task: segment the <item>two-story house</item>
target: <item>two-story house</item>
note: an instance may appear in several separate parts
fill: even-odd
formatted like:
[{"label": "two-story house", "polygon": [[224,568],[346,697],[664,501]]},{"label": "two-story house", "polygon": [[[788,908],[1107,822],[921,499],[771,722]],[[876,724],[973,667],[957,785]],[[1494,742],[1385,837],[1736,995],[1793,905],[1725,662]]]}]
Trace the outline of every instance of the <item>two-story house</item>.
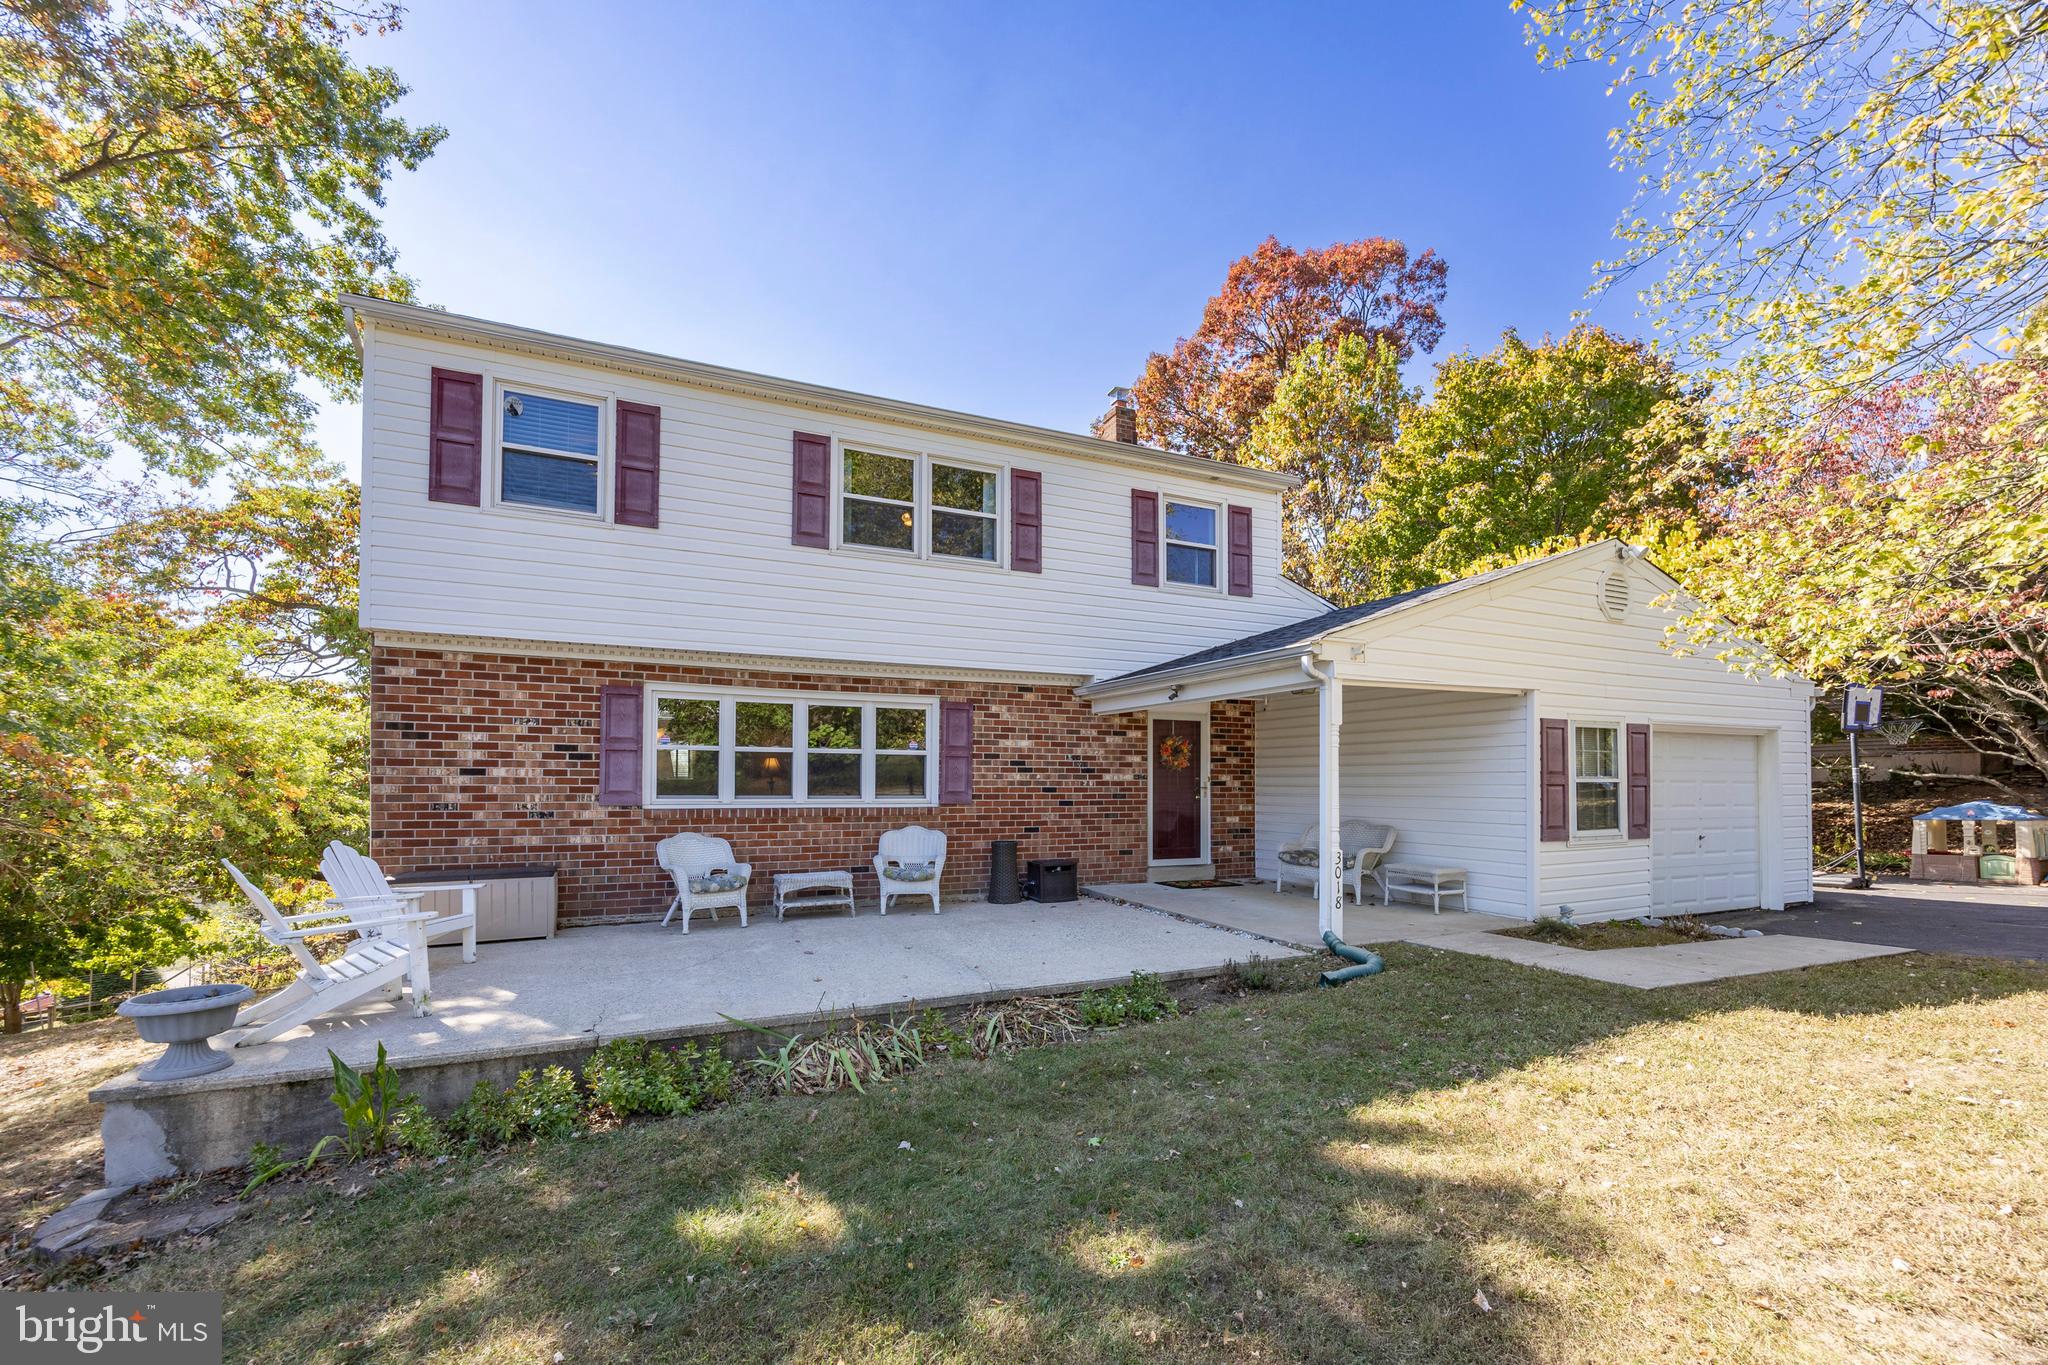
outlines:
[{"label": "two-story house", "polygon": [[[669,897],[653,845],[682,829],[725,836],[757,872],[866,867],[881,831],[916,822],[948,833],[947,895],[980,894],[992,839],[1019,839],[1026,857],[1074,857],[1093,884],[1171,876],[1272,877],[1280,847],[1313,823],[1364,814],[1395,826],[1401,854],[1467,869],[1473,909],[1526,917],[1568,903],[1587,916],[1778,905],[1808,896],[1807,683],[1752,678],[1664,647],[1669,579],[1628,547],[1607,543],[1480,578],[1336,612],[1280,574],[1280,517],[1288,476],[1145,448],[1120,405],[1090,437],[879,398],[357,296],[345,301],[363,359],[362,623],[372,636],[372,847],[389,870],[513,863],[558,865],[564,923],[658,915]],[[1319,888],[1323,923],[1342,924],[1332,869]]]}]

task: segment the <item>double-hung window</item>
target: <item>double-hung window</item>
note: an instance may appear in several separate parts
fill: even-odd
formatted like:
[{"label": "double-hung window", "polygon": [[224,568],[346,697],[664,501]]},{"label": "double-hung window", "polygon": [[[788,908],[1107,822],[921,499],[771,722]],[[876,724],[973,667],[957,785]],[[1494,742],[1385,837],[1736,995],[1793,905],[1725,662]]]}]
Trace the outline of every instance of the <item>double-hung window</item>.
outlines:
[{"label": "double-hung window", "polygon": [[844,544],[913,553],[917,550],[917,462],[914,458],[848,447],[842,450],[842,540]]},{"label": "double-hung window", "polygon": [[889,452],[844,444],[839,451],[839,543],[843,546],[891,551],[913,556],[996,563],[1000,561],[1000,478],[997,472],[932,456]]},{"label": "double-hung window", "polygon": [[931,753],[936,703],[922,699],[675,688],[651,691],[652,799],[656,805],[782,804],[839,805],[926,805],[935,799],[936,766]]},{"label": "double-hung window", "polygon": [[1579,834],[1614,834],[1621,830],[1619,731],[1615,726],[1575,725],[1573,732],[1573,763],[1574,777],[1573,832]]},{"label": "double-hung window", "polygon": [[500,391],[499,500],[504,503],[594,515],[599,511],[602,403],[549,395],[507,386]]},{"label": "double-hung window", "polygon": [[933,461],[931,466],[932,539],[931,548],[933,555],[993,562],[998,558],[997,517],[997,476],[990,471]]},{"label": "double-hung window", "polygon": [[1165,577],[1171,583],[1210,588],[1217,587],[1217,545],[1218,511],[1212,506],[1168,500],[1165,504]]}]

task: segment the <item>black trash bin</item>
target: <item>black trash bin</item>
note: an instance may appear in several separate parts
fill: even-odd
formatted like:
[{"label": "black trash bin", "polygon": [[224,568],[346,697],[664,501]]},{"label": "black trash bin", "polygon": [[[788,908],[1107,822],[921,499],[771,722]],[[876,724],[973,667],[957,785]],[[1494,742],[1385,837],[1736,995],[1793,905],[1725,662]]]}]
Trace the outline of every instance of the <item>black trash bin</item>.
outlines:
[{"label": "black trash bin", "polygon": [[1018,840],[997,840],[992,842],[989,891],[988,896],[991,903],[1003,905],[1017,904],[1025,898],[1019,877]]},{"label": "black trash bin", "polygon": [[1028,862],[1025,883],[1025,893],[1031,900],[1046,903],[1064,903],[1078,900],[1078,878],[1076,861],[1069,859],[1036,859]]}]

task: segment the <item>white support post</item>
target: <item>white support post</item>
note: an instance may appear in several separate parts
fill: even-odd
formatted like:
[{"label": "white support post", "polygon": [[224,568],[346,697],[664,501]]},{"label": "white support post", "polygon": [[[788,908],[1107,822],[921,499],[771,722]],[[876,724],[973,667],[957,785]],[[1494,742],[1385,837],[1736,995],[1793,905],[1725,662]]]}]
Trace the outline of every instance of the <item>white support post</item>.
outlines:
[{"label": "white support post", "polygon": [[1318,799],[1321,872],[1318,882],[1319,932],[1331,932],[1341,939],[1344,933],[1342,852],[1339,837],[1341,822],[1340,745],[1344,701],[1343,684],[1334,676],[1323,677],[1318,688]]}]

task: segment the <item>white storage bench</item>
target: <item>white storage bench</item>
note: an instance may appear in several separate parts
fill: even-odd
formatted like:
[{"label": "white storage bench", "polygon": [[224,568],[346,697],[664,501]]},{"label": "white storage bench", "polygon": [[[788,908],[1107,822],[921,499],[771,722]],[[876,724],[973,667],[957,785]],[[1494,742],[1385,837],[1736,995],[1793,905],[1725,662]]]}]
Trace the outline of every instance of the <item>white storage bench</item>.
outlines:
[{"label": "white storage bench", "polygon": [[[394,886],[468,881],[484,883],[476,892],[477,938],[480,943],[555,937],[557,902],[557,867],[549,864],[489,867],[443,867],[410,871],[390,878]],[[460,892],[431,892],[421,897],[421,908],[434,914],[453,914],[460,910]]]}]

